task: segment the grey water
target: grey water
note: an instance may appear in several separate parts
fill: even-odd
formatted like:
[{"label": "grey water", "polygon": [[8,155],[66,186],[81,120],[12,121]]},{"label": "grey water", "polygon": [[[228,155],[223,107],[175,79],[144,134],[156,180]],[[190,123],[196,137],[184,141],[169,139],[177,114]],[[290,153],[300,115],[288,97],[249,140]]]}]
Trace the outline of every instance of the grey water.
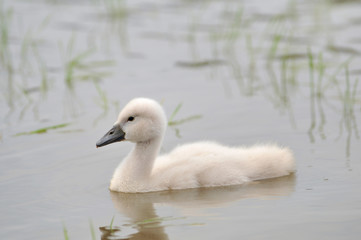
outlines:
[{"label": "grey water", "polygon": [[[195,1],[173,0],[165,1],[85,0],[73,1],[39,0],[33,1],[1,0],[0,8],[0,239],[301,239],[358,239],[361,233],[361,143],[360,139],[361,99],[361,16],[361,4],[357,1],[305,1],[288,0],[266,1]],[[95,143],[113,124],[121,108],[133,97],[151,97],[161,102],[170,120],[162,151],[167,152],[179,144],[202,140],[211,140],[233,146],[275,142],[293,149],[297,163],[297,172],[292,176],[256,182],[241,186],[196,189],[142,194],[128,194],[109,192],[108,185],[114,169],[133,146],[129,143],[118,143],[96,150]]]}]

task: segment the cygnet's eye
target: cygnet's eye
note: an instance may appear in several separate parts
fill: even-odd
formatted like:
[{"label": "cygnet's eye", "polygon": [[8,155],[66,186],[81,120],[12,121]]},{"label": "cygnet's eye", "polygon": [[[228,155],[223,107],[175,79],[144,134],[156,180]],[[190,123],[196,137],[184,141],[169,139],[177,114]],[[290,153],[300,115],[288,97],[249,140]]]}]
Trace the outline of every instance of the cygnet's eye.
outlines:
[{"label": "cygnet's eye", "polygon": [[134,117],[132,116],[130,116],[127,121],[133,121],[134,119]]}]

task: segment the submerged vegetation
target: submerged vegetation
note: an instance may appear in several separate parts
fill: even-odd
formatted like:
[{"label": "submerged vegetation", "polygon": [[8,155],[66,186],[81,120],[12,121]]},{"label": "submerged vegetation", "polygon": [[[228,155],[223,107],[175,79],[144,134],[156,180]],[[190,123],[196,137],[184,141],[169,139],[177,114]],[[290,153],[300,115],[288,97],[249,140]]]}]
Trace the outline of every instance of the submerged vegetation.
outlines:
[{"label": "submerged vegetation", "polygon": [[75,81],[80,80],[89,80],[98,81],[102,79],[111,75],[111,73],[107,71],[100,71],[97,69],[107,67],[114,65],[114,60],[92,61],[87,60],[95,53],[96,49],[92,48],[88,49],[77,54],[73,54],[76,42],[76,38],[74,34],[70,39],[68,43],[65,51],[61,51],[66,53],[63,55],[64,61],[65,77],[65,81],[66,85],[69,89],[73,90]]},{"label": "submerged vegetation", "polygon": [[[195,5],[200,5],[190,12],[183,31],[168,30],[172,40],[188,46],[190,59],[174,59],[175,71],[197,70],[206,72],[206,78],[234,80],[237,88],[233,88],[231,82],[222,80],[226,95],[238,93],[247,97],[261,95],[270,100],[274,107],[287,114],[293,127],[298,126],[293,107],[297,93],[309,94],[310,103],[310,122],[308,133],[311,142],[315,142],[318,134],[322,140],[326,138],[327,110],[330,101],[335,102],[334,91],[339,95],[339,108],[333,102],[331,109],[343,116],[340,122],[348,122],[346,115],[353,115],[355,119],[349,125],[356,125],[358,100],[355,100],[360,92],[358,78],[352,83],[350,74],[358,71],[354,68],[360,60],[360,51],[354,47],[334,43],[330,33],[323,44],[316,43],[314,31],[325,31],[332,26],[332,22],[325,23],[331,14],[330,3],[315,3],[313,15],[304,15],[301,11],[302,6],[296,1],[290,0],[283,9],[273,14],[254,12],[248,8],[246,3],[231,2],[219,5],[211,22],[207,16],[210,6],[214,3],[183,3],[185,8]],[[55,15],[49,13],[33,26],[27,24],[15,33],[14,27],[19,21],[13,8],[0,1],[0,59],[2,99],[6,100],[6,106],[9,110],[8,116],[14,113],[17,106],[22,106],[18,118],[23,119],[28,112],[34,112],[34,116],[38,115],[40,105],[46,102],[50,92],[54,93],[61,89],[65,89],[64,102],[74,112],[81,107],[80,98],[73,93],[79,88],[76,83],[87,82],[91,84],[96,105],[103,111],[95,122],[105,116],[112,104],[118,105],[117,101],[112,100],[101,81],[114,78],[115,68],[125,69],[115,60],[114,54],[109,54],[113,43],[110,39],[115,35],[126,59],[141,57],[143,53],[132,52],[129,43],[129,21],[133,16],[147,17],[148,21],[156,23],[162,16],[161,8],[156,4],[149,7],[146,11],[125,0],[97,0],[92,2],[96,8],[98,20],[106,27],[87,28],[79,25],[79,29],[84,29],[86,34],[72,30],[62,38],[52,42],[47,36],[57,20]],[[175,120],[175,116],[181,108],[181,103],[175,109],[169,120],[169,126],[174,127],[177,136],[181,136],[176,126],[201,117],[197,115]],[[47,46],[59,46],[60,51],[51,52],[49,57]],[[356,126],[347,128],[358,136],[360,132]],[[341,81],[343,71],[347,66],[347,80]],[[50,60],[59,52],[61,57],[59,61]],[[310,18],[313,22],[305,26],[300,24]],[[18,43],[12,43],[11,36],[18,36]],[[100,52],[105,48],[106,54]],[[155,34],[169,34],[160,32]]]},{"label": "submerged vegetation", "polygon": [[[359,104],[357,99],[360,89],[357,76],[353,83],[350,74],[360,69],[354,69],[360,61],[360,52],[357,48],[336,43],[329,34],[322,44],[316,43],[314,31],[328,31],[332,26],[332,22],[325,23],[331,14],[330,3],[315,3],[313,15],[305,15],[301,12],[302,6],[296,1],[290,0],[283,9],[273,14],[254,12],[248,8],[246,3],[231,2],[220,5],[213,14],[212,22],[207,16],[210,6],[214,3],[183,3],[185,8],[195,5],[200,5],[190,12],[183,31],[168,29],[174,42],[178,35],[178,41],[188,46],[190,59],[174,60],[176,72],[190,69],[206,72],[206,78],[235,80],[237,91],[229,81],[223,81],[224,89],[227,95],[237,93],[247,97],[261,95],[270,100],[274,107],[287,114],[293,127],[298,126],[293,107],[297,93],[303,92],[309,95],[310,103],[310,124],[307,132],[311,142],[315,142],[317,133],[321,139],[326,139],[327,107],[330,101],[335,102],[334,93],[338,94],[339,108],[332,104],[331,110],[339,113],[342,117],[340,121],[351,127],[345,127],[353,132],[355,137],[359,136],[355,112]],[[14,9],[0,1],[0,47],[1,93],[8,109],[8,117],[16,111],[17,106],[22,106],[18,118],[23,119],[29,111],[37,118],[41,104],[45,103],[50,92],[54,93],[59,89],[66,89],[63,102],[75,111],[75,105],[81,106],[74,93],[78,88],[76,83],[87,82],[93,86],[92,94],[96,96],[96,105],[103,111],[96,121],[106,114],[114,102],[117,106],[117,101],[112,100],[103,86],[102,81],[113,78],[115,67],[123,69],[116,61],[111,49],[111,41],[104,38],[111,38],[115,35],[127,59],[135,58],[143,55],[131,51],[128,30],[129,20],[136,15],[149,18],[149,22],[156,22],[163,17],[161,9],[157,4],[148,7],[146,11],[125,0],[97,0],[92,2],[97,10],[97,18],[105,27],[88,28],[78,25],[86,34],[72,30],[62,38],[55,41],[47,37],[50,30],[56,26],[56,16],[49,13],[33,26],[25,24],[16,33],[13,26],[20,25]],[[175,120],[175,116],[181,108],[181,103],[175,109],[169,120],[169,126],[174,127],[179,137],[179,131],[176,126],[201,117],[197,115]],[[56,61],[52,60],[59,51],[51,52],[49,57],[47,46],[59,46],[61,59]],[[310,24],[305,26],[300,24],[306,20],[312,20]],[[17,43],[10,41],[14,36],[18,39]],[[342,77],[341,72],[348,68],[347,73]],[[106,55],[100,51],[106,46]],[[340,132],[344,129],[340,123]],[[165,35],[169,33],[156,33]],[[352,120],[347,120],[350,115]]]},{"label": "submerged vegetation", "polygon": [[[266,95],[277,108],[288,113],[291,125],[296,128],[297,124],[294,114],[293,103],[298,93],[304,94],[309,92],[310,106],[310,125],[308,132],[311,143],[316,141],[315,133],[322,139],[326,139],[325,127],[327,123],[327,113],[331,112],[342,117],[340,121],[339,130],[346,129],[354,134],[356,139],[360,138],[357,126],[356,116],[352,114],[356,102],[349,99],[356,99],[360,92],[357,76],[354,83],[350,85],[349,72],[342,76],[342,70],[350,68],[352,61],[360,63],[359,51],[352,47],[331,44],[333,41],[329,34],[323,47],[313,42],[318,37],[313,35],[313,31],[325,30],[316,28],[322,24],[323,19],[319,18],[317,24],[310,26],[309,32],[299,27],[301,20],[306,17],[300,15],[298,3],[291,0],[284,13],[281,12],[272,16],[247,14],[247,9],[240,7],[235,7],[227,14],[236,18],[226,17],[226,24],[222,24],[223,28],[210,28],[213,36],[219,36],[225,32],[234,31],[235,21],[238,22],[237,33],[233,33],[231,48],[227,39],[211,37],[215,48],[222,44],[233,51],[222,51],[212,49],[217,59],[225,59],[226,66],[215,66],[215,68],[222,69],[229,68],[233,78],[236,82],[240,93],[245,96]],[[252,30],[253,26],[259,28],[259,22],[266,21],[262,34]],[[317,7],[314,11],[324,11],[318,16],[327,19],[330,10],[325,11]],[[268,76],[259,77],[260,72],[267,72]],[[335,91],[341,96],[337,99],[334,98]],[[230,75],[221,75],[217,78],[228,77]],[[353,121],[346,120],[351,114]],[[344,94],[341,87],[346,85]],[[241,57],[248,52],[247,58]],[[352,127],[344,127],[343,123]],[[325,3],[328,9],[330,3]],[[354,69],[358,64],[352,64]],[[205,23],[199,22],[199,26]],[[331,29],[332,23],[328,23]],[[198,67],[195,63],[192,67]],[[304,74],[308,71],[308,77]],[[346,147],[350,147],[349,141]]]},{"label": "submerged vegetation", "polygon": [[0,52],[0,58],[2,66],[6,66],[10,64],[7,62],[11,59],[8,58],[10,57],[9,48],[9,27],[12,20],[13,12],[14,11],[10,8],[5,9],[2,1],[0,1]]}]

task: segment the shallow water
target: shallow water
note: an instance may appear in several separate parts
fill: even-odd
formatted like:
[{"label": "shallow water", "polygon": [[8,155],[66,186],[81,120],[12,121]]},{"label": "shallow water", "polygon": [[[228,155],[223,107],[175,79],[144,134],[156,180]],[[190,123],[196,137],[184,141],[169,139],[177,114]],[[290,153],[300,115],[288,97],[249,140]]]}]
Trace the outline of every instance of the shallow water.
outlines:
[{"label": "shallow water", "polygon": [[[0,58],[0,120],[0,239],[68,239],[158,239],[291,239],[357,239],[361,232],[361,153],[360,142],[361,92],[360,82],[361,67],[361,4],[355,1],[266,1],[105,1],[0,1],[0,18],[1,31]],[[277,142],[293,149],[297,161],[297,173],[293,176],[231,187],[142,194],[112,193],[107,189],[113,170],[131,148],[131,143],[113,144],[101,149],[95,149],[95,142],[110,128],[122,106],[132,98],[139,96],[150,97],[162,102],[170,118],[177,105],[183,103],[172,121],[180,123],[169,127],[162,150],[166,153],[178,144],[200,140],[213,140],[230,145],[246,145],[262,142]]]}]

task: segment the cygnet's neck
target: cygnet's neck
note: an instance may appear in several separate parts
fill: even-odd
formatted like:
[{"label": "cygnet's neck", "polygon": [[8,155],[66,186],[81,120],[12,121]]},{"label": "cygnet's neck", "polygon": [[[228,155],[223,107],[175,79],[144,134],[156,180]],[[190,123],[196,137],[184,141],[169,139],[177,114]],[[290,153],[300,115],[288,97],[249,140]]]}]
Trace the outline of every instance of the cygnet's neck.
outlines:
[{"label": "cygnet's neck", "polygon": [[145,179],[150,177],[154,162],[160,150],[161,145],[163,137],[158,137],[160,138],[156,138],[143,142],[137,142],[133,149],[126,158],[124,162],[124,167],[127,171],[126,173],[130,179]]}]

